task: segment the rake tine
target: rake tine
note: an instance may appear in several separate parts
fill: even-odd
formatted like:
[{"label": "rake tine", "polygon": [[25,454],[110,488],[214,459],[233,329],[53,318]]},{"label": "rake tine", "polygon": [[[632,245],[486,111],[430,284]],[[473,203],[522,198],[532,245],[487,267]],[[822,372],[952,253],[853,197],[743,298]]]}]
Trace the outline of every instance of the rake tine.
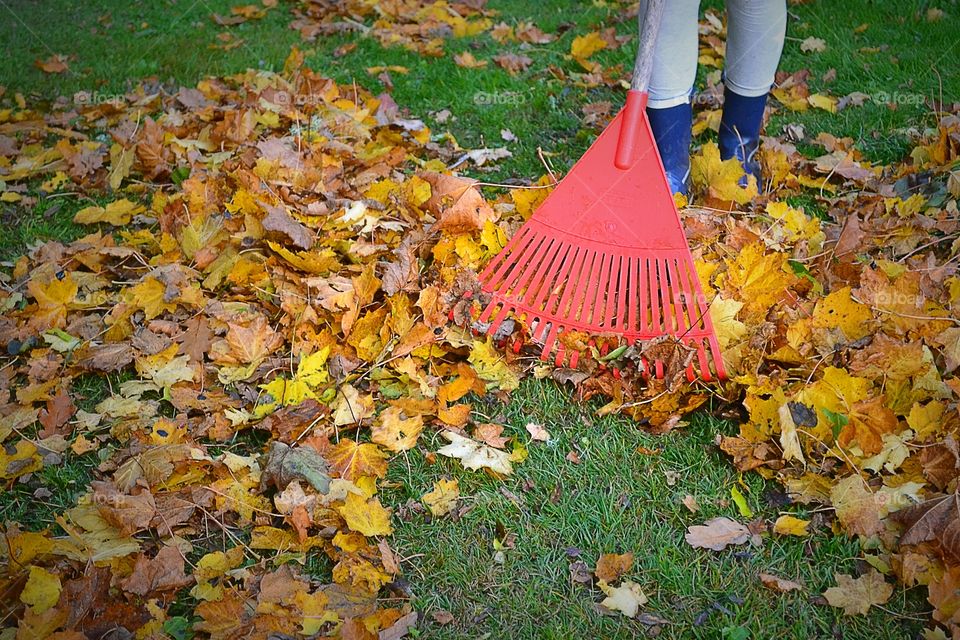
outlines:
[{"label": "rake tine", "polygon": [[545,268],[552,251],[556,250],[558,244],[555,240],[549,239],[545,239],[541,249],[537,252],[522,271],[521,275],[513,282],[513,286],[509,290],[511,296],[518,300],[522,300],[524,295],[532,282],[536,284],[533,280],[534,276]]},{"label": "rake tine", "polygon": [[484,270],[480,275],[480,279],[488,283],[494,289],[498,289],[503,286],[502,282],[510,272],[520,270],[520,266],[524,264],[526,255],[536,251],[541,241],[533,230],[522,228]]},{"label": "rake tine", "polygon": [[703,340],[699,339],[697,346],[697,354],[700,365],[700,374],[704,381],[708,382],[712,380],[709,360]]},{"label": "rake tine", "polygon": [[[554,313],[559,316],[563,316],[565,310],[576,287],[581,279],[582,269],[585,262],[587,250],[577,247],[571,262],[571,267],[568,272],[573,280],[564,282],[563,292],[559,297]],[[546,306],[548,311],[552,305],[549,300]]]},{"label": "rake tine", "polygon": [[[608,285],[606,300],[606,305],[604,313],[604,328],[610,329],[616,322],[616,305],[620,288],[620,282],[622,275],[623,260],[621,256],[611,256],[611,263],[610,284],[615,284],[613,290]],[[613,269],[616,269],[616,282],[614,282]]]},{"label": "rake tine", "polygon": [[506,305],[502,304],[497,298],[493,298],[484,309],[478,319],[478,322],[486,323],[496,310]]},{"label": "rake tine", "polygon": [[600,280],[599,276],[603,266],[603,255],[598,252],[593,252],[593,258],[589,275],[586,281],[586,286],[579,299],[579,312],[574,316],[576,320],[586,323],[591,322],[586,319],[593,316],[593,307],[591,302],[595,295],[596,288],[600,288]]},{"label": "rake tine", "polygon": [[558,311],[560,317],[575,319],[579,319],[581,305],[583,297],[583,291],[587,288],[589,280],[589,276],[583,277],[592,271],[592,266],[595,259],[595,253],[591,250],[585,250],[584,254],[584,258],[581,264],[576,282],[572,288],[571,295],[563,297],[561,302],[568,301],[569,307],[561,306]]},{"label": "rake tine", "polygon": [[638,258],[636,259],[631,259],[631,266],[628,277],[631,292],[636,292],[636,295],[628,295],[628,320],[626,325],[627,331],[635,331],[639,333],[643,331],[643,316],[646,302],[643,290],[643,259]]},{"label": "rake tine", "polygon": [[564,359],[565,361],[567,351],[566,346],[561,342],[558,347],[554,363],[556,367],[563,367]]},{"label": "rake tine", "polygon": [[602,254],[598,254],[600,259],[600,268],[598,277],[595,281],[596,287],[592,297],[592,302],[587,312],[588,323],[601,327],[604,325],[603,311],[605,304],[605,298],[608,293],[608,289],[610,284],[610,258]]},{"label": "rake tine", "polygon": [[579,360],[579,353],[575,350],[573,350],[570,355],[570,362],[569,364],[570,368],[576,368],[578,364]]},{"label": "rake tine", "polygon": [[491,333],[496,333],[497,329],[501,326],[502,322],[505,320],[512,308],[507,305],[503,305],[503,307],[491,323]]},{"label": "rake tine", "polygon": [[702,318],[700,318],[697,308],[697,302],[698,298],[697,291],[695,284],[691,278],[690,271],[682,258],[677,258],[676,263],[684,292],[684,298],[686,314],[689,319],[687,331],[698,331],[702,326]]},{"label": "rake tine", "polygon": [[554,324],[551,328],[549,333],[544,341],[544,346],[541,358],[545,360],[547,359],[552,348],[558,337],[561,330],[559,324]]},{"label": "rake tine", "polygon": [[650,285],[650,330],[659,333],[666,333],[667,329],[666,324],[663,320],[662,307],[663,300],[660,294],[661,290],[661,283],[658,260],[651,260],[648,266],[647,279]]},{"label": "rake tine", "polygon": [[627,299],[630,288],[630,270],[632,267],[632,259],[628,256],[622,256],[620,262],[620,270],[618,274],[618,296],[616,313],[617,327],[621,332],[629,331],[630,329],[628,312],[627,307]]},{"label": "rake tine", "polygon": [[675,262],[671,265],[671,260],[665,260],[665,267],[668,273],[668,278],[671,284],[670,291],[671,304],[677,325],[676,330],[678,334],[682,334],[687,331],[690,327],[686,319],[685,304],[686,293],[681,283]]},{"label": "rake tine", "polygon": [[565,259],[569,252],[569,247],[565,247],[556,252],[553,257],[548,273],[553,274],[549,277],[543,277],[539,274],[540,281],[539,285],[532,284],[527,293],[527,303],[529,307],[538,311],[544,310],[545,302],[546,298],[554,287],[554,282],[564,283],[566,274],[564,268]]}]

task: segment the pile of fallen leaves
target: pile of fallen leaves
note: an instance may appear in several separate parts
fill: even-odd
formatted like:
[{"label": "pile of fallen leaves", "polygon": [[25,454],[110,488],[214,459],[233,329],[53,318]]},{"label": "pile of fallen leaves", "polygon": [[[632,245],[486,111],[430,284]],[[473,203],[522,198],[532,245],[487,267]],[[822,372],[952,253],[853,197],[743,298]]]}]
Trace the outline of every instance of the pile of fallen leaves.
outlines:
[{"label": "pile of fallen leaves", "polygon": [[[475,287],[462,263],[478,264],[498,251],[505,233],[491,221],[498,217],[468,181],[438,173],[453,150],[436,147],[422,122],[401,118],[394,102],[325,79],[303,68],[294,54],[284,76],[250,73],[172,92],[146,87],[123,102],[38,113],[25,108],[3,112],[3,200],[30,206],[27,182],[43,180],[39,190],[113,191],[110,201],[81,209],[74,220],[102,228],[72,244],[45,243],[9,266],[0,298],[2,457],[0,471],[5,482],[29,482],[33,474],[71,454],[97,453],[99,476],[73,508],[56,518],[60,531],[28,532],[9,522],[4,530],[5,592],[14,596],[13,614],[32,632],[74,629],[94,636],[119,626],[148,636],[170,623],[166,612],[174,594],[185,587],[196,600],[197,631],[224,638],[242,629],[263,637],[269,631],[361,637],[416,621],[407,607],[377,608],[377,596],[400,570],[384,536],[391,534],[390,515],[375,495],[391,454],[412,448],[427,424],[448,425],[451,446],[440,452],[509,473],[509,456],[461,434],[470,417],[466,394],[516,388],[520,374],[489,343],[449,323],[451,303]],[[313,585],[287,564],[311,551],[331,558],[333,584]],[[112,392],[89,412],[76,408],[76,378],[106,375]],[[269,446],[235,446],[245,433],[266,435]]]},{"label": "pile of fallen leaves", "polygon": [[[635,349],[620,358],[582,358],[581,370],[555,369],[535,359],[522,321],[495,342],[471,331],[471,319],[483,303],[474,276],[546,195],[547,188],[517,189],[487,202],[474,184],[446,169],[456,158],[471,158],[385,97],[331,81],[307,69],[295,51],[282,74],[254,73],[205,80],[192,89],[147,85],[109,104],[62,100],[43,113],[22,102],[0,112],[0,201],[29,209],[39,193],[79,192],[100,198],[74,217],[93,233],[67,245],[51,241],[34,247],[0,273],[0,432],[3,480],[32,486],[37,473],[71,455],[98,456],[97,481],[46,531],[3,530],[5,613],[29,638],[72,629],[92,636],[120,627],[148,638],[186,623],[168,608],[186,590],[195,601],[196,631],[216,637],[278,633],[358,638],[401,635],[417,621],[396,581],[401,567],[390,547],[391,515],[376,496],[391,454],[415,448],[424,429],[438,429],[450,444],[435,452],[503,477],[526,457],[525,443],[504,438],[498,425],[472,420],[471,394],[509,393],[526,373],[576,384],[578,398],[606,397],[602,412],[626,412],[651,431],[664,432],[713,396],[733,415],[743,405],[740,435],[717,439],[738,467],[782,480],[798,502],[832,505],[837,530],[860,536],[878,573],[841,577],[826,598],[852,615],[884,602],[891,590],[881,573],[928,587],[935,619],[956,632],[960,617],[958,396],[960,356],[958,252],[960,117],[944,110],[934,128],[915,131],[915,149],[902,165],[873,166],[846,139],[793,132],[824,152],[811,160],[783,139],[766,138],[761,154],[767,182],[741,186],[742,170],[706,142],[693,160],[694,206],[682,213],[732,379],[722,386],[685,385],[681,366],[657,381],[645,378]],[[335,16],[356,24],[377,5],[382,34],[429,53],[436,33],[407,16],[417,3],[343,3],[307,2],[303,28],[340,28]],[[690,528],[689,543],[714,550],[761,537],[764,523],[742,524],[725,519]],[[429,12],[442,33],[489,27],[481,3],[463,2],[457,14]],[[778,109],[825,108],[795,73],[781,77]],[[455,481],[441,481],[422,501],[438,517],[452,510],[460,493]],[[576,43],[571,55],[591,74],[616,76],[587,60],[608,41],[600,33]],[[310,553],[329,557],[333,582],[318,585],[297,568]],[[78,409],[80,382],[101,377],[111,392],[91,410]],[[637,613],[639,585],[604,588],[612,607]],[[722,46],[722,26],[707,20],[702,57]],[[773,533],[804,535],[812,524],[795,518],[778,522]],[[716,128],[715,110],[699,114],[698,129]]]}]

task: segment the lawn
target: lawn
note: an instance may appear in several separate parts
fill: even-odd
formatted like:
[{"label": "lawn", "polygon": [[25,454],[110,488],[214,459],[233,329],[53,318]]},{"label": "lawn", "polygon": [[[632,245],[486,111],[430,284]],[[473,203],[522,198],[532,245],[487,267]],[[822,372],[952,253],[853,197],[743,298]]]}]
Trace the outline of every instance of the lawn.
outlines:
[{"label": "lawn", "polygon": [[[791,504],[779,485],[755,473],[739,474],[716,444],[717,434],[734,435],[745,416],[738,404],[709,403],[668,434],[654,437],[627,417],[597,417],[598,402],[579,403],[569,387],[529,378],[504,402],[487,396],[474,401],[484,420],[505,425],[504,435],[525,438],[527,423],[542,424],[552,436],[548,442],[530,442],[527,457],[506,480],[464,469],[458,461],[428,454],[446,443],[428,430],[415,449],[397,455],[381,488],[381,501],[395,512],[393,546],[402,563],[399,587],[421,615],[417,638],[703,637],[708,638],[916,638],[930,614],[923,590],[898,588],[888,603],[865,616],[847,617],[820,597],[839,573],[858,574],[868,567],[857,539],[835,533],[830,511]],[[293,44],[302,48],[308,66],[344,84],[357,83],[375,93],[387,90],[410,118],[423,118],[435,133],[448,132],[465,148],[507,147],[513,155],[489,169],[472,168],[465,173],[486,182],[533,182],[546,172],[544,160],[563,173],[589,145],[597,131],[582,125],[584,105],[621,100],[620,91],[606,87],[584,88],[552,78],[548,66],[568,67],[572,38],[609,25],[628,35],[635,26],[613,2],[489,0],[508,24],[531,19],[546,32],[562,34],[551,44],[499,44],[486,35],[446,40],[444,58],[430,59],[352,30],[306,43],[289,27],[291,3],[281,3],[262,18],[229,27],[217,26],[211,14],[229,15],[233,2],[222,0],[134,3],[105,0],[98,2],[0,2],[0,44],[8,59],[0,74],[2,109],[20,96],[35,105],[83,91],[106,100],[144,80],[192,86],[207,76],[229,75],[250,68],[280,71]],[[879,163],[901,161],[910,150],[911,132],[936,125],[923,98],[952,100],[960,95],[960,73],[956,64],[956,3],[943,3],[948,16],[938,22],[925,19],[929,1],[792,3],[782,71],[810,70],[809,89],[841,96],[857,91],[879,98],[835,114],[815,109],[779,113],[767,124],[767,135],[782,136],[787,126],[803,126],[809,142],[821,131],[850,138],[868,160]],[[0,495],[0,518],[34,531],[50,527],[100,473],[98,451],[78,455],[67,450],[61,464],[47,467],[25,483],[12,483]],[[106,201],[70,193],[46,195],[38,190],[36,207],[0,203],[0,255],[5,271],[25,249],[43,240],[70,241],[90,231],[71,222],[80,208]],[[812,520],[809,537],[763,535],[762,543],[715,552],[693,549],[683,541],[686,528],[716,516],[771,521],[785,513]],[[650,599],[636,620],[602,610],[599,588],[571,579],[577,561],[594,568],[600,554],[628,552],[637,557],[626,577],[638,583]],[[440,478],[457,479],[462,496],[459,518],[431,518],[418,501]],[[467,51],[485,60],[505,49],[529,55],[537,63],[517,76],[497,67],[466,69],[453,63],[453,55]],[[79,408],[91,409],[111,391],[101,377],[74,383]],[[779,595],[763,586],[758,574],[769,573],[803,583],[804,590]],[[305,574],[329,582],[331,563],[308,555],[296,558]],[[70,55],[69,72],[48,75],[33,65],[55,53]],[[629,45],[597,56],[604,65],[632,62]],[[799,44],[811,35],[824,39],[827,48],[821,53],[803,53]],[[171,611],[191,622],[193,601],[183,593]],[[264,442],[231,442],[236,452],[256,451]],[[368,68],[397,65],[388,81]],[[811,157],[819,151],[800,142],[798,149]],[[691,495],[700,507],[696,513],[683,503]],[[715,137],[709,130],[698,136],[697,145]],[[738,492],[745,496],[745,508],[733,500]]]}]

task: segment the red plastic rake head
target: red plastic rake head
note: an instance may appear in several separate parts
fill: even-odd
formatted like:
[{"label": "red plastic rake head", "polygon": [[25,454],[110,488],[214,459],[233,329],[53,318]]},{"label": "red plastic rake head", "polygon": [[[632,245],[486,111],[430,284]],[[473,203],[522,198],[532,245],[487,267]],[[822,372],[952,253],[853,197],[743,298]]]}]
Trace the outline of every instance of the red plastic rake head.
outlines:
[{"label": "red plastic rake head", "polygon": [[[631,343],[670,335],[696,350],[695,358],[687,369],[688,379],[726,377],[719,346],[684,232],[645,113],[647,80],[662,0],[650,0],[643,25],[638,63],[625,106],[528,221],[480,274],[482,289],[493,297],[478,319],[494,334],[511,312],[527,321],[535,341],[544,344],[541,357],[547,360],[556,348],[556,364],[576,366],[578,352],[568,353],[559,338],[564,331],[618,334]],[[662,378],[664,363],[657,360],[647,363],[650,372]]]}]

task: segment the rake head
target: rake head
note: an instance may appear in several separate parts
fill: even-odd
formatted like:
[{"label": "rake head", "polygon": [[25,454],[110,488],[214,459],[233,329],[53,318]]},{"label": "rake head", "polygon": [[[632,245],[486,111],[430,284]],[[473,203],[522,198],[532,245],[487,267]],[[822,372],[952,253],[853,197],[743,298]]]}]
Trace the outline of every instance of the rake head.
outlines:
[{"label": "rake head", "polygon": [[[726,377],[719,346],[675,204],[645,114],[646,93],[630,91],[626,105],[529,220],[480,274],[482,289],[492,297],[478,319],[494,334],[511,313],[529,323],[534,341],[542,345],[541,358],[575,368],[580,352],[568,349],[560,338],[564,332],[577,331],[593,334],[617,334],[630,344],[671,336],[695,352],[686,372],[688,379]],[[664,377],[664,359],[653,354],[644,365],[649,374]]]}]

